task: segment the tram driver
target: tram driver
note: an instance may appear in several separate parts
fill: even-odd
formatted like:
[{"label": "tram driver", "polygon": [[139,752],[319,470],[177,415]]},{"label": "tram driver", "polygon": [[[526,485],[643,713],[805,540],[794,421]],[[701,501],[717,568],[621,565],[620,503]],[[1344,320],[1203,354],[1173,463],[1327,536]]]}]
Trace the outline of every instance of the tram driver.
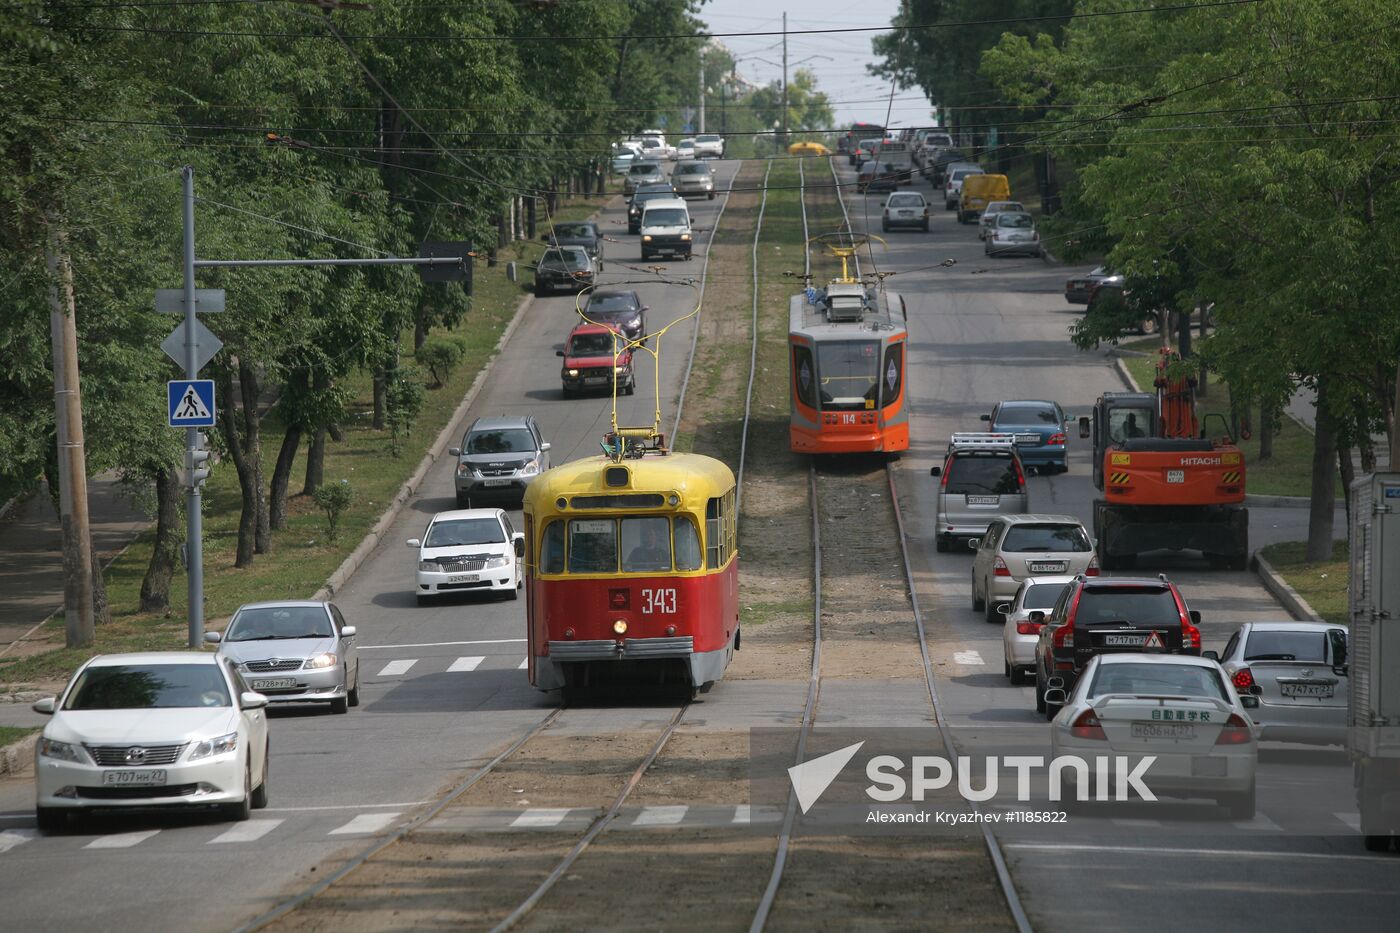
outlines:
[{"label": "tram driver", "polygon": [[671,567],[671,555],[667,531],[667,519],[646,519],[641,522],[641,542],[628,551],[624,569],[631,572],[646,571],[669,571]]}]

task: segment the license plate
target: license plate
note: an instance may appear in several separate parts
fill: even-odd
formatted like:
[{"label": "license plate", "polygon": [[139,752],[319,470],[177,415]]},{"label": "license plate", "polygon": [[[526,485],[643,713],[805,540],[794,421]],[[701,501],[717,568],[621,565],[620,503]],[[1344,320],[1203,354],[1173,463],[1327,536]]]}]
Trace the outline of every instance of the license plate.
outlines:
[{"label": "license plate", "polygon": [[583,381],[585,385],[600,385],[604,384],[608,381],[606,377],[585,377]]},{"label": "license plate", "polygon": [[514,481],[509,478],[494,478],[483,480],[483,486],[505,486],[510,484]]},{"label": "license plate", "polygon": [[897,212],[900,218],[908,218],[913,217],[913,212],[909,210],[901,210]]},{"label": "license plate", "polygon": [[1102,642],[1105,647],[1142,647],[1148,639],[1148,634],[1105,634]]},{"label": "license plate", "polygon": [[167,772],[163,769],[156,770],[134,770],[108,771],[103,773],[102,781],[104,785],[129,786],[164,786],[167,782]]},{"label": "license plate", "polygon": [[478,574],[456,574],[448,576],[448,583],[463,583],[476,582],[480,579]]},{"label": "license plate", "polygon": [[1195,725],[1190,723],[1149,723],[1132,723],[1131,728],[1132,738],[1157,739],[1195,739]]},{"label": "license plate", "polygon": [[1185,482],[1185,471],[1179,469],[1175,470],[1166,470],[1166,481],[1171,484],[1181,484]]},{"label": "license plate", "polygon": [[297,682],[292,678],[279,678],[277,679],[256,679],[252,681],[250,685],[254,691],[258,691],[268,689],[283,689],[295,687]]},{"label": "license plate", "polygon": [[1294,683],[1280,682],[1280,689],[1283,696],[1293,698],[1330,698],[1334,696],[1334,685],[1325,683]]},{"label": "license plate", "polygon": [[1029,569],[1035,573],[1062,573],[1066,568],[1066,562],[1030,562]]},{"label": "license plate", "polygon": [[1037,446],[1043,442],[1039,434],[1015,434],[1014,439],[1015,443],[1020,446]]},{"label": "license plate", "polygon": [[989,505],[994,506],[999,504],[999,496],[985,496],[969,495],[966,502],[970,505]]}]

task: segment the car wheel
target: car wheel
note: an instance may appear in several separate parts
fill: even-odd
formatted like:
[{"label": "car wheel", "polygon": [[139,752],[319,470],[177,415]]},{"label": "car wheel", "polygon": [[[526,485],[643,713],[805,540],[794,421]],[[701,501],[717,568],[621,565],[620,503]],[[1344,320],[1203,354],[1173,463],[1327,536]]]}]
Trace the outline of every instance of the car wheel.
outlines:
[{"label": "car wheel", "polygon": [[540,297],[546,296],[547,290],[544,286],[539,283],[536,283],[534,289],[535,296]]},{"label": "car wheel", "polygon": [[457,493],[455,497],[456,505],[457,509],[465,509],[470,508],[470,498],[462,493]]},{"label": "car wheel", "polygon": [[921,230],[924,232],[929,232],[930,226],[929,228],[929,223],[926,219],[921,225]]},{"label": "car wheel", "polygon": [[430,604],[430,596],[420,593],[416,595],[416,602],[419,607],[424,607]]},{"label": "car wheel", "polygon": [[978,597],[975,574],[971,578],[971,599],[973,611],[980,612],[984,610],[985,606],[985,600]]},{"label": "car wheel", "polygon": [[1219,799],[1218,803],[1226,809],[1231,819],[1238,821],[1254,819],[1256,808],[1256,796],[1255,789],[1252,785],[1249,790],[1236,794],[1225,796]]},{"label": "car wheel", "polygon": [[1003,676],[1010,679],[1012,675],[1012,670],[1011,666],[1004,656],[1003,667]]},{"label": "car wheel", "polygon": [[1392,840],[1392,836],[1385,834],[1370,834],[1364,836],[1364,845],[1366,850],[1372,852],[1387,852],[1391,848]]},{"label": "car wheel", "polygon": [[643,250],[641,253],[641,261],[646,262],[650,260],[650,255],[647,251]]},{"label": "car wheel", "polygon": [[935,547],[937,552],[944,553],[949,552],[949,543],[946,536],[938,535],[935,539]]},{"label": "car wheel", "polygon": [[247,821],[251,816],[251,774],[249,765],[245,764],[245,782],[243,787],[244,793],[242,801],[220,805],[220,812],[226,820],[236,822]]},{"label": "car wheel", "polygon": [[65,832],[69,825],[69,813],[65,809],[49,807],[36,807],[36,816],[37,828],[46,835],[56,835]]},{"label": "car wheel", "polygon": [[575,396],[575,392],[564,385],[561,389],[562,398],[566,400],[571,399]]},{"label": "car wheel", "polygon": [[269,800],[268,775],[269,771],[269,749],[265,746],[263,767],[261,781],[257,788],[251,792],[250,804],[252,809],[263,809],[267,807]]},{"label": "car wheel", "polygon": [[991,256],[991,249],[988,243],[984,242],[984,256]]},{"label": "car wheel", "polygon": [[339,697],[331,700],[330,705],[330,710],[332,714],[344,714],[348,712],[348,697]]},{"label": "car wheel", "polygon": [[1037,664],[1035,676],[1035,704],[1037,713],[1043,713],[1047,710],[1044,698],[1046,687],[1043,680],[1040,675],[1039,667]]},{"label": "car wheel", "polygon": [[715,198],[715,193],[713,192],[709,192],[707,196],[708,201],[709,200],[714,200]]},{"label": "car wheel", "polygon": [[1011,684],[1019,686],[1024,685],[1027,681],[1027,677],[1024,668],[1014,665],[1010,665],[1010,672],[1009,677]]},{"label": "car wheel", "polygon": [[985,599],[986,604],[985,619],[986,623],[995,623],[1000,624],[1004,621],[1001,613],[996,610],[996,604],[992,594],[988,593]]},{"label": "car wheel", "polygon": [[358,678],[358,665],[357,667],[354,682],[347,694],[348,703],[350,707],[358,707],[360,704],[360,700]]},{"label": "car wheel", "polygon": [[887,222],[882,221],[882,232],[888,232],[890,228]]}]

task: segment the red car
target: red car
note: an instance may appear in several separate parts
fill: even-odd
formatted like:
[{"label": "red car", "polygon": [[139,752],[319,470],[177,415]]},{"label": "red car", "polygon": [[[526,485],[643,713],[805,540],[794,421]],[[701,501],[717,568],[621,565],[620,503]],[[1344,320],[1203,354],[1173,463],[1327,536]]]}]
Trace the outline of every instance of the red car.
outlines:
[{"label": "red car", "polygon": [[567,398],[591,389],[612,390],[615,384],[619,394],[630,395],[634,392],[635,382],[631,350],[627,348],[627,341],[618,329],[598,324],[583,323],[576,326],[570,333],[563,350],[557,351],[557,355],[564,358],[561,373],[563,395]]}]

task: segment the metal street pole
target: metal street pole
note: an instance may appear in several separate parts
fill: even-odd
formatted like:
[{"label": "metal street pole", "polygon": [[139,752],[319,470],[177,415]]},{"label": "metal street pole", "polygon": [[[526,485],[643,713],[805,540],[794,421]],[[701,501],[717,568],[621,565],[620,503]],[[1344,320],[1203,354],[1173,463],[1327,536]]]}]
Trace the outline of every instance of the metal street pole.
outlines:
[{"label": "metal street pole", "polygon": [[[187,496],[187,529],[186,550],[189,647],[200,648],[203,638],[202,502],[200,485],[192,474],[196,465],[194,453],[198,446],[199,432],[198,428],[186,428],[187,463],[192,467]],[[182,171],[183,189],[183,248],[185,347],[185,374],[187,379],[197,379],[199,369],[195,277],[194,179],[192,166],[186,165]]]},{"label": "metal street pole", "polygon": [[782,93],[781,132],[779,148],[785,147],[788,135],[788,57],[787,34],[787,14],[785,10],[782,19]]},{"label": "metal street pole", "polygon": [[699,60],[699,79],[698,94],[699,98],[698,113],[698,131],[701,135],[705,133],[705,106],[706,86],[704,60],[704,50],[702,46],[700,51]]}]

